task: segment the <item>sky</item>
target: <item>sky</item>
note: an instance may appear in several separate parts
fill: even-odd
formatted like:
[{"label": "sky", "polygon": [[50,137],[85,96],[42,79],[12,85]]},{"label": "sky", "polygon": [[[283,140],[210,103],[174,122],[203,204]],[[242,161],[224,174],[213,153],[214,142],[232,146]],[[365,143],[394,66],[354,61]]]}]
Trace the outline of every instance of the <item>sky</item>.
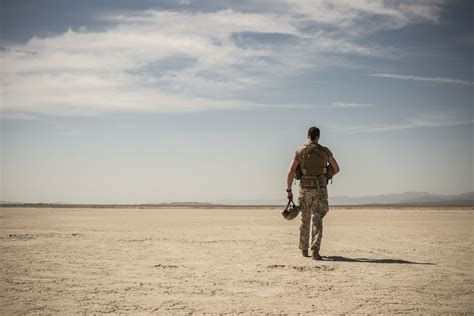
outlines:
[{"label": "sky", "polygon": [[176,201],[200,201],[275,199],[285,197],[287,171],[296,149],[305,143],[308,127],[317,126],[321,129],[321,143],[332,151],[342,170],[328,188],[331,196],[355,196],[417,191],[446,194],[458,194],[474,191],[473,148],[473,66],[473,2],[457,0],[377,1],[365,0],[157,1],[0,0],[1,114],[0,118],[1,174],[0,200],[30,202],[103,203],[154,203]]}]

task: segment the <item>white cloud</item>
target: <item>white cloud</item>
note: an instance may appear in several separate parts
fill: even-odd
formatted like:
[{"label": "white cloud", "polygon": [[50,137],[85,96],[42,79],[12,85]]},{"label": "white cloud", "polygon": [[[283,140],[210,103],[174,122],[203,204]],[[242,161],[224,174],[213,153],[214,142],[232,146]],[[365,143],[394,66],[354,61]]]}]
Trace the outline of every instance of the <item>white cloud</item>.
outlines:
[{"label": "white cloud", "polygon": [[353,134],[366,133],[381,132],[397,130],[402,130],[418,128],[425,128],[429,127],[433,128],[466,125],[474,124],[474,119],[464,119],[456,118],[450,115],[442,114],[432,114],[430,115],[419,115],[408,118],[401,122],[389,124],[355,127],[344,129],[336,129],[329,132],[330,133],[342,133]]},{"label": "white cloud", "polygon": [[[315,22],[326,24],[339,28],[351,33],[368,33],[383,29],[398,29],[410,24],[420,22],[437,22],[441,11],[441,4],[445,1],[437,0],[408,0],[402,1],[360,0],[356,1],[350,0],[287,0],[293,11]],[[381,18],[375,24],[373,20],[378,17]],[[370,22],[370,28],[365,22]]]},{"label": "white cloud", "polygon": [[360,108],[371,107],[374,105],[370,104],[366,104],[347,102],[333,102],[332,105],[333,107],[340,108]]},{"label": "white cloud", "polygon": [[[149,111],[178,112],[222,108],[246,107],[261,105],[246,98],[246,91],[272,86],[275,82],[295,76],[303,72],[333,66],[345,66],[351,64],[345,56],[364,56],[386,58],[393,55],[390,48],[362,45],[358,44],[358,35],[348,31],[355,29],[361,19],[377,15],[388,17],[405,25],[423,20],[437,21],[437,5],[429,6],[425,2],[398,4],[368,1],[357,2],[347,1],[289,1],[290,10],[270,10],[264,13],[246,13],[229,10],[202,13],[161,11],[148,10],[143,12],[102,17],[115,24],[104,31],[90,31],[85,28],[43,38],[35,37],[21,45],[13,45],[0,52],[2,67],[2,93],[1,106],[4,111],[28,113],[33,112],[72,115],[85,115],[113,111]],[[337,31],[320,28],[316,31],[306,29],[307,23],[320,23],[333,26]],[[378,28],[388,28],[382,20],[377,22]]]},{"label": "white cloud", "polygon": [[439,77],[423,77],[407,75],[387,74],[371,74],[370,76],[383,78],[398,79],[404,80],[421,81],[428,82],[445,84],[460,85],[474,85],[473,81],[462,80],[458,79]]},{"label": "white cloud", "polygon": [[19,112],[11,113],[4,113],[0,112],[0,119],[5,120],[41,120],[41,118],[37,116],[31,114],[27,114]]}]

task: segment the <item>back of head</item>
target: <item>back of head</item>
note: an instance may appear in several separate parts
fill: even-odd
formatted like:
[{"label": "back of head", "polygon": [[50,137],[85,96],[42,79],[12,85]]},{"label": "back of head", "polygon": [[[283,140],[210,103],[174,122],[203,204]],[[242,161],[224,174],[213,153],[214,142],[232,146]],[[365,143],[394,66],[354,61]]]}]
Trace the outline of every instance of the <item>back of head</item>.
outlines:
[{"label": "back of head", "polygon": [[317,140],[320,136],[320,129],[314,126],[308,129],[308,138],[310,138],[312,142],[313,141]]}]

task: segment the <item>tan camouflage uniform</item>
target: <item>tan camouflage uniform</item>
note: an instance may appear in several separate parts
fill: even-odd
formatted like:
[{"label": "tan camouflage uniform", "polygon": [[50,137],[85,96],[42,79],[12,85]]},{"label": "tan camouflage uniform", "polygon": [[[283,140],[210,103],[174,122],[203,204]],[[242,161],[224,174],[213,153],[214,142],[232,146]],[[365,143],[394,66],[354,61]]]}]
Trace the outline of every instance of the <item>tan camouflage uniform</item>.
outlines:
[{"label": "tan camouflage uniform", "polygon": [[[323,218],[329,210],[327,183],[325,174],[321,174],[314,179],[310,180],[310,186],[307,182],[304,188],[303,183],[304,179],[300,180],[300,190],[298,198],[298,202],[301,212],[300,239],[300,249],[305,250],[309,249],[309,232],[311,231],[311,250],[319,251],[321,247],[321,240],[323,236]],[[307,166],[305,158],[308,153],[314,150],[314,143],[309,142],[297,150],[295,154],[300,165],[305,161],[305,166],[301,168],[314,168],[315,166]],[[329,148],[316,144],[320,154],[324,152],[325,155],[317,154],[323,160],[321,165],[325,165],[333,155]],[[311,218],[313,222],[313,229],[310,228]]]},{"label": "tan camouflage uniform", "polygon": [[311,250],[320,250],[321,241],[323,232],[323,224],[322,220],[323,218],[329,210],[328,201],[328,195],[326,181],[326,177],[322,175],[318,177],[319,189],[310,189],[300,188],[298,199],[298,202],[302,216],[301,218],[300,233],[300,239],[299,248],[303,250],[309,248],[310,223],[312,218]]}]

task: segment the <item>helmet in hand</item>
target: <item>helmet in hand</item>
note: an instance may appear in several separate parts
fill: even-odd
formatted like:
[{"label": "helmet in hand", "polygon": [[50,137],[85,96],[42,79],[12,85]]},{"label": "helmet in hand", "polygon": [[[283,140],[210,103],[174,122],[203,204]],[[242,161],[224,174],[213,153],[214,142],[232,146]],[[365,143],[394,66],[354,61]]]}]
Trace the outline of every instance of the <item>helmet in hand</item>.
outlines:
[{"label": "helmet in hand", "polygon": [[299,206],[295,205],[293,201],[291,200],[289,200],[287,205],[285,209],[283,210],[282,214],[284,218],[288,220],[292,220],[297,217],[300,211],[300,210]]}]

